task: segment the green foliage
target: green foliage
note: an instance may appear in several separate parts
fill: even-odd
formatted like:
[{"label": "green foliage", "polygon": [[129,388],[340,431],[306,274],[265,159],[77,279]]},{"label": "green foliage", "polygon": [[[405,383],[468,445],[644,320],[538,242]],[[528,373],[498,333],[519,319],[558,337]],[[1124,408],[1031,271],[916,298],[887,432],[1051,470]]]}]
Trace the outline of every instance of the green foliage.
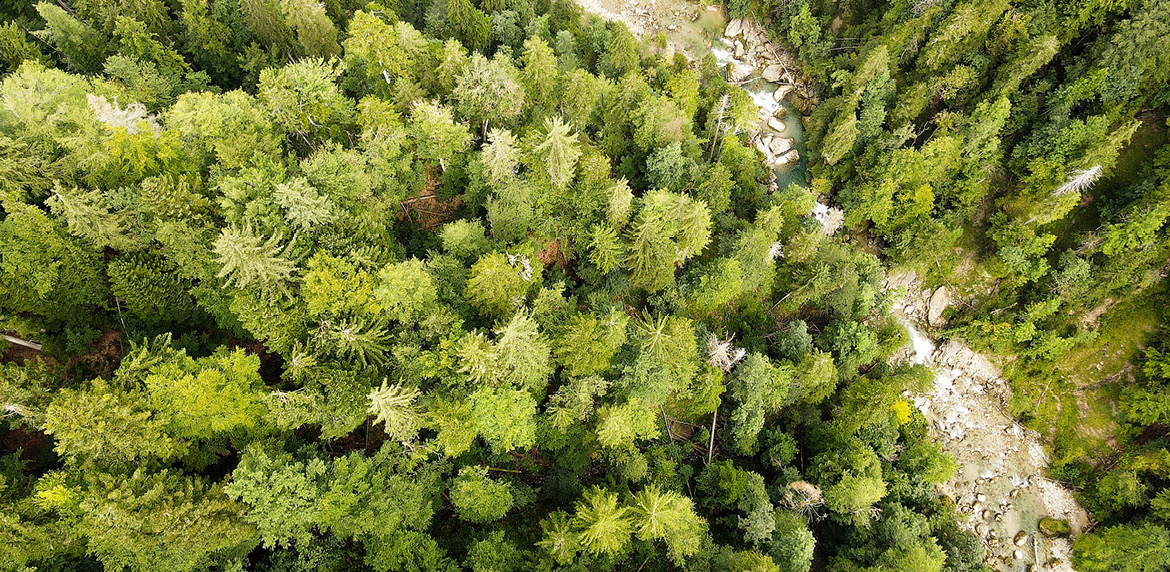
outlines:
[{"label": "green foliage", "polygon": [[707,527],[706,522],[694,512],[693,502],[687,497],[651,486],[635,495],[634,502],[631,513],[635,529],[635,536],[641,540],[663,540],[667,545],[669,558],[680,565],[699,551]]},{"label": "green foliage", "polygon": [[387,444],[371,457],[356,453],[326,461],[315,456],[301,461],[284,454],[272,454],[255,445],[244,451],[239,466],[233,471],[232,481],[224,490],[231,497],[249,506],[243,518],[257,528],[266,547],[311,545],[315,531],[331,531],[341,537],[372,536],[389,540],[404,531],[426,529],[433,514],[432,502],[438,484],[437,475],[427,468],[413,469],[402,457],[399,449]]},{"label": "green foliage", "polygon": [[508,388],[496,388],[488,386],[478,389],[469,397],[472,423],[494,451],[501,452],[530,448],[536,441],[536,427],[535,416],[537,403],[526,391]]},{"label": "green foliage", "polygon": [[617,495],[600,488],[595,487],[585,492],[581,501],[577,504],[572,524],[576,530],[577,542],[585,553],[595,555],[617,555],[624,551],[634,530],[634,524],[628,507],[619,506]]},{"label": "green foliage", "polygon": [[110,52],[109,39],[99,31],[74,17],[61,7],[47,2],[42,2],[36,5],[37,12],[45,22],[46,27],[41,33],[42,38],[53,46],[61,55],[66,64],[75,72],[85,74],[99,71],[102,63]]},{"label": "green foliage", "polygon": [[467,295],[469,300],[481,313],[491,316],[504,316],[523,303],[525,296],[539,286],[542,270],[538,261],[533,261],[527,253],[515,255],[495,252],[483,256],[471,267],[470,276],[467,282]]},{"label": "green foliage", "polygon": [[398,320],[406,325],[422,319],[429,312],[434,311],[437,307],[438,292],[433,279],[422,261],[415,259],[388,265],[379,272],[380,282],[374,292],[375,298],[391,319]]},{"label": "green foliage", "polygon": [[460,470],[458,477],[451,483],[450,499],[459,512],[460,518],[475,523],[488,523],[502,518],[513,505],[514,499],[508,484],[495,482],[488,477],[487,468],[481,467],[465,467]]},{"label": "green foliage", "polygon": [[612,368],[614,358],[618,351],[626,342],[628,317],[616,310],[612,310],[607,318],[603,319],[591,314],[577,314],[564,327],[554,346],[558,362],[565,366],[569,374],[576,377],[605,373]]},{"label": "green foliage", "polygon": [[344,96],[334,81],[344,73],[344,66],[336,61],[309,58],[280,69],[266,69],[259,74],[258,99],[270,109],[276,124],[292,134],[302,137],[339,137],[343,128],[353,120],[355,109],[353,102]]},{"label": "green foliage", "polygon": [[64,228],[56,224],[37,208],[30,205],[21,205],[11,210],[0,224],[0,297],[5,311],[24,312],[45,316],[66,316],[70,322],[77,319],[76,313],[100,303],[104,298],[105,285],[100,278],[100,269],[96,252],[66,234]]},{"label": "green foliage", "polygon": [[265,293],[285,291],[289,282],[293,279],[294,263],[283,256],[280,246],[282,237],[274,234],[266,239],[256,235],[254,229],[246,228],[225,227],[215,242],[214,249],[220,269],[218,277],[227,279],[227,284],[241,288],[254,288]]},{"label": "green foliage", "polygon": [[1128,572],[1145,572],[1165,569],[1168,560],[1167,556],[1170,552],[1170,537],[1164,528],[1153,524],[1135,525],[1116,526],[1104,529],[1098,533],[1090,533],[1078,539],[1074,546],[1074,561],[1077,568],[1091,572],[1114,570]]},{"label": "green foliage", "polygon": [[647,196],[643,207],[633,221],[627,234],[628,245],[624,265],[630,272],[634,284],[651,292],[665,288],[672,279],[675,267],[692,256],[700,254],[710,240],[711,221],[710,211],[705,204],[684,196],[656,189]]},{"label": "green foliage", "polygon": [[258,358],[241,350],[230,352],[222,350],[212,356],[193,360],[182,354],[172,361],[153,367],[142,382],[149,394],[149,406],[157,413],[155,418],[165,420],[169,433],[177,438],[206,440],[217,434],[240,432],[255,428],[264,413],[259,396],[260,379]]},{"label": "green foliage", "polygon": [[384,380],[382,386],[378,389],[371,391],[369,395],[370,404],[369,411],[375,418],[374,423],[383,423],[383,430],[388,436],[403,441],[409,441],[413,439],[418,430],[421,420],[414,403],[420,393],[416,390],[406,388],[399,384],[388,386]]},{"label": "green foliage", "polygon": [[869,511],[873,504],[882,499],[887,492],[885,483],[879,478],[859,476],[847,471],[840,481],[825,491],[825,501],[828,508],[839,514],[844,516],[850,521],[860,523],[868,522],[871,517]]},{"label": "green foliage", "polygon": [[256,543],[256,531],[240,517],[240,506],[226,497],[220,485],[209,485],[201,480],[169,471],[149,473],[140,469],[125,479],[101,474],[81,504],[83,515],[78,527],[89,537],[89,549],[106,568],[147,572],[168,570],[193,571],[241,557],[250,551]]},{"label": "green foliage", "polygon": [[54,437],[58,453],[64,456],[86,458],[109,463],[127,463],[148,458],[169,459],[175,457],[181,450],[181,444],[166,434],[166,422],[156,417],[142,406],[143,398],[109,386],[99,378],[83,390],[61,390],[49,405],[45,414],[44,431]]},{"label": "green foliage", "polygon": [[359,4],[354,0],[16,0],[0,6],[0,299],[2,439],[17,452],[0,457],[0,568],[147,570],[686,570],[808,572],[814,559],[829,570],[983,570],[983,546],[931,487],[955,477],[956,462],[927,436],[907,394],[929,391],[930,370],[890,361],[902,341],[886,270],[914,270],[921,291],[946,285],[953,299],[935,333],[1001,353],[1021,422],[1053,439],[1056,477],[1074,484],[1100,524],[1075,541],[1074,564],[1082,570],[1160,570],[1166,568],[1169,460],[1156,436],[1170,418],[1170,367],[1161,324],[1170,214],[1166,136],[1168,0],[868,2],[731,1],[731,15],[756,19],[794,58],[789,126],[805,126],[800,162],[775,185],[752,140],[761,112],[749,92],[726,82],[713,57],[693,62],[646,52],[626,26],[584,15],[573,3],[451,0]]}]

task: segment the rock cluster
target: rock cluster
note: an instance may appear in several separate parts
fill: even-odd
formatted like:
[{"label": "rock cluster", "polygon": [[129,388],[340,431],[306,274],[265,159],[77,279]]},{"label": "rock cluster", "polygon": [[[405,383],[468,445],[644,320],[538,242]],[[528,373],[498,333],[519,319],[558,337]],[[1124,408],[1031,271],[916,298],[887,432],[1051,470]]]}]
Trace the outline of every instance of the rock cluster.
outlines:
[{"label": "rock cluster", "polygon": [[777,99],[788,97],[792,103],[806,115],[811,112],[817,101],[813,90],[799,75],[799,65],[790,53],[768,39],[766,30],[758,23],[753,20],[741,19],[731,19],[726,28],[724,41],[732,58],[728,65],[727,76],[729,81],[736,83],[745,82],[755,77],[759,77],[770,83],[780,85]]},{"label": "rock cluster", "polygon": [[765,158],[765,162],[771,169],[797,163],[801,160],[793,138],[787,136],[788,125],[786,121],[799,120],[803,118],[787,119],[787,109],[779,103],[798,91],[796,81],[784,57],[785,53],[767,39],[767,34],[763,27],[753,20],[732,19],[726,28],[724,42],[728,49],[726,53],[728,81],[742,83],[758,77],[771,84],[775,84],[775,89],[770,94],[766,91],[753,95],[760,105],[759,129],[752,137],[752,142]]}]

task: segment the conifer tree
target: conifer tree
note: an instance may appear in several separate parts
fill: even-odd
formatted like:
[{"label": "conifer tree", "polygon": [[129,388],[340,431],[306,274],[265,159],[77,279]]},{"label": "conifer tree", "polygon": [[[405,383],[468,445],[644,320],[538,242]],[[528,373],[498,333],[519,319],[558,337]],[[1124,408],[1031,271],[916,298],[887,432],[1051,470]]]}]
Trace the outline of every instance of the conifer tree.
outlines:
[{"label": "conifer tree", "polygon": [[582,498],[577,504],[573,521],[577,534],[577,541],[586,553],[596,555],[617,555],[624,551],[634,530],[629,508],[619,506],[617,494],[595,487],[585,492]]},{"label": "conifer tree", "polygon": [[516,139],[509,130],[496,128],[489,131],[487,135],[488,144],[483,147],[482,156],[489,182],[495,187],[500,188],[514,177],[520,160],[520,150]]},{"label": "conifer tree", "polygon": [[255,235],[253,229],[246,227],[225,227],[215,242],[214,251],[218,257],[217,261],[221,268],[218,274],[220,278],[227,278],[226,284],[240,288],[254,288],[263,292],[287,291],[288,284],[294,277],[295,264],[283,256],[279,245],[282,237],[274,234],[266,240]]},{"label": "conifer tree", "polygon": [[529,143],[529,152],[534,159],[533,167],[546,176],[551,188],[560,188],[571,182],[577,161],[581,154],[578,148],[577,135],[571,133],[572,128],[559,117],[544,120],[544,136]]},{"label": "conifer tree", "polygon": [[375,423],[383,423],[383,431],[392,438],[402,441],[411,441],[416,435],[421,422],[421,418],[415,407],[415,401],[420,394],[416,389],[404,387],[401,383],[391,386],[384,380],[380,388],[372,390],[368,397],[370,402],[369,413],[375,416]]},{"label": "conifer tree", "polygon": [[336,57],[341,55],[341,48],[337,40],[338,32],[334,24],[327,15],[325,5],[317,0],[280,0],[280,8],[286,22],[296,33],[297,39],[307,55],[321,57]]},{"label": "conifer tree", "polygon": [[110,53],[110,42],[108,37],[68,13],[60,6],[41,1],[35,8],[46,23],[46,28],[40,32],[41,37],[55,48],[73,71],[83,74],[96,73],[101,69],[101,65]]}]

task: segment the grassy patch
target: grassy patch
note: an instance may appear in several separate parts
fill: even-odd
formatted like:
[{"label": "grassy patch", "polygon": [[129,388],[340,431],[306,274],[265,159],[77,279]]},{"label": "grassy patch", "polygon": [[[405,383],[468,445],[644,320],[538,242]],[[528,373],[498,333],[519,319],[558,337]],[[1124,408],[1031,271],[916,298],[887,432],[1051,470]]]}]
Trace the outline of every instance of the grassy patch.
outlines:
[{"label": "grassy patch", "polygon": [[1014,394],[1009,406],[1012,413],[1027,425],[1048,437],[1054,445],[1054,462],[1058,464],[1079,459],[1099,461],[1127,444],[1117,405],[1123,389],[1131,384],[1132,365],[1141,359],[1146,341],[1163,319],[1164,311],[1158,301],[1165,286],[1160,283],[1156,287],[1109,310],[1101,318],[1097,336],[1092,342],[1073,348],[1055,364],[1013,364],[1006,373],[1011,380]]}]

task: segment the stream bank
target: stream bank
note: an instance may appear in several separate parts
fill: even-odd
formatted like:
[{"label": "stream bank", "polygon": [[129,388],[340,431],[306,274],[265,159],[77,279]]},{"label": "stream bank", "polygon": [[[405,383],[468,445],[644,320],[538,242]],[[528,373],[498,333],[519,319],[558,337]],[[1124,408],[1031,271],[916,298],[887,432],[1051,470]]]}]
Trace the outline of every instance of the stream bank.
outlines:
[{"label": "stream bank", "polygon": [[911,340],[901,359],[928,366],[935,371],[934,390],[921,395],[906,395],[928,419],[932,436],[960,464],[957,473],[937,490],[955,503],[962,525],[980,537],[987,548],[986,564],[997,571],[1071,572],[1072,542],[1068,536],[1042,532],[1041,520],[1047,527],[1058,521],[1066,521],[1073,536],[1081,533],[1089,524],[1088,514],[1076,501],[1070,489],[1046,477],[1049,461],[1039,434],[1025,428],[1004,412],[1011,390],[997,365],[957,340],[948,340],[939,347],[919,329],[938,324],[933,315],[939,312],[939,291],[924,290],[913,272],[892,272],[886,283],[886,291],[902,290],[904,296],[893,305],[893,314],[906,327]]}]

